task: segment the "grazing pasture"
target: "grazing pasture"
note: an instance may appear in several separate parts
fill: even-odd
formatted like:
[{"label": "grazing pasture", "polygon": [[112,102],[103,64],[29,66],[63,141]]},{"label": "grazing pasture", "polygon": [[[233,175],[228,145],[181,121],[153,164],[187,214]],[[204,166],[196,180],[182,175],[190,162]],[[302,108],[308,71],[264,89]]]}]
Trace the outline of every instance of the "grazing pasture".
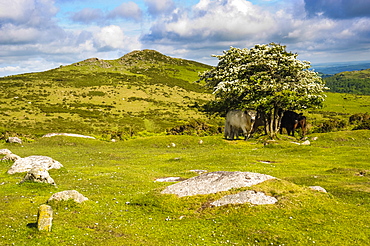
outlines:
[{"label": "grazing pasture", "polygon": [[[132,53],[113,61],[91,59],[45,72],[19,75],[0,78],[0,114],[0,149],[7,149],[21,157],[36,155],[48,156],[59,162],[65,167],[48,171],[57,185],[26,182],[20,183],[26,174],[8,174],[12,161],[0,162],[0,245],[235,245],[369,245],[370,173],[369,159],[370,147],[370,130],[360,130],[360,122],[349,122],[350,115],[370,112],[369,96],[329,93],[323,108],[304,111],[308,124],[307,139],[310,145],[301,145],[299,133],[294,138],[283,133],[274,142],[257,133],[247,141],[226,141],[220,133],[225,119],[206,115],[198,109],[213,96],[196,81],[199,73],[210,68],[206,65],[164,56],[152,50]],[[174,195],[164,195],[159,192],[172,183],[156,182],[158,178],[178,177],[183,180],[198,175],[190,170],[259,172],[278,178],[250,187],[230,190],[214,194],[179,198]],[[35,227],[38,208],[55,193],[63,190],[76,190],[90,200],[78,204],[71,201],[49,203],[54,211],[52,232],[39,232]],[[223,196],[246,190],[254,190],[279,199],[276,204],[258,206],[247,204],[212,207],[211,203]],[[51,132],[82,134],[96,137],[91,139],[63,136],[44,138],[40,136]],[[6,138],[18,136],[23,140],[23,144],[6,143]],[[328,193],[311,190],[309,186],[322,186]],[[165,135],[169,128],[169,133],[182,135]]]},{"label": "grazing pasture", "polygon": [[[281,140],[268,143],[253,138],[248,141],[224,141],[221,135],[204,137],[190,136],[157,136],[133,139],[114,143],[97,140],[59,136],[39,139],[23,145],[0,143],[0,148],[6,148],[23,157],[35,154],[49,156],[62,163],[65,168],[49,171],[58,186],[33,183],[19,183],[25,174],[6,174],[12,163],[3,161],[0,166],[0,207],[1,219],[0,245],[198,245],[347,245],[368,245],[370,230],[368,223],[370,217],[369,172],[370,130],[311,134],[310,139],[312,145],[306,146],[291,143],[291,137],[283,136]],[[214,171],[241,171],[256,172],[271,175],[277,178],[251,187],[213,194],[179,198],[174,195],[163,195],[159,192],[171,183],[154,182],[157,178],[172,177],[188,178],[198,175],[190,171],[196,169]],[[90,199],[80,205],[72,202],[52,203],[54,218],[52,232],[39,232],[31,226],[36,220],[37,208],[46,202],[53,193],[71,189],[76,190]],[[250,189],[263,192],[278,199],[277,204],[254,206],[249,204],[210,207],[209,203],[224,195]],[[320,186],[326,189],[327,193],[310,190],[308,186]]]}]

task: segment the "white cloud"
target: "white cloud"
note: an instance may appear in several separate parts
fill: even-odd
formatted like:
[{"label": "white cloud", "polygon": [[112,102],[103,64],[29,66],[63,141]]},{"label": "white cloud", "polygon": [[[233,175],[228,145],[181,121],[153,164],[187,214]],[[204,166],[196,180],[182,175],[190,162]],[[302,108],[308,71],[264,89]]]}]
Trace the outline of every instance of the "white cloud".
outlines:
[{"label": "white cloud", "polygon": [[141,48],[141,44],[138,39],[138,37],[132,36],[129,37],[125,35],[121,27],[114,25],[109,25],[111,26],[106,26],[100,29],[94,36],[95,46],[99,51],[124,50],[128,52],[132,50]]},{"label": "white cloud", "polygon": [[193,8],[193,13],[174,12],[169,18],[163,19],[156,23],[151,30],[153,32],[146,38],[153,39],[169,38],[176,39],[191,39],[195,42],[210,39],[222,41],[229,40],[244,39],[253,36],[254,38],[263,36],[265,32],[275,28],[275,24],[274,20],[269,13],[247,1],[241,0],[218,0],[214,1],[202,0]]},{"label": "white cloud", "polygon": [[99,9],[85,8],[80,11],[76,13],[73,14],[72,19],[74,21],[85,23],[89,23],[100,20],[103,16],[103,12]]},{"label": "white cloud", "polygon": [[132,19],[136,21],[140,21],[142,18],[143,13],[139,6],[134,2],[130,2],[132,1],[128,2],[125,2],[121,4],[121,5],[117,7],[109,13],[108,17],[112,18],[116,18],[118,17],[128,19]]},{"label": "white cloud", "polygon": [[124,46],[124,41],[125,37],[123,32],[121,28],[118,26],[114,25],[110,25],[110,26],[103,27],[96,35],[96,41],[99,48],[106,49],[104,48],[116,49],[123,48]]},{"label": "white cloud", "polygon": [[175,9],[175,5],[173,1],[174,0],[145,0],[146,5],[147,4],[149,13],[154,16],[162,14],[169,13],[174,9]]}]

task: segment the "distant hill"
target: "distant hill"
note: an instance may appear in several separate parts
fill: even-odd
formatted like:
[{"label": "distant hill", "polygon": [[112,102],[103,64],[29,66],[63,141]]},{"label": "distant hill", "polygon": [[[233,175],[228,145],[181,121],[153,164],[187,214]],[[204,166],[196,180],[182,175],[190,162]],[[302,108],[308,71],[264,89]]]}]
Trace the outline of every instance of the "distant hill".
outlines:
[{"label": "distant hill", "polygon": [[206,119],[205,115],[197,111],[197,105],[202,104],[211,98],[211,94],[207,92],[201,84],[197,83],[199,73],[211,68],[210,66],[193,61],[169,57],[153,50],[132,51],[117,60],[103,60],[96,58],[92,58],[43,72],[22,74],[0,78],[0,102],[2,106],[0,110],[0,132],[13,131],[39,135],[52,132],[64,132],[90,134],[119,138],[130,135],[148,132],[163,132],[165,129],[183,124],[191,120]]},{"label": "distant hill", "polygon": [[314,68],[316,72],[318,72],[324,75],[325,77],[334,75],[335,74],[347,71],[356,71],[360,70],[369,69],[370,67],[370,61],[364,62],[350,62],[342,63],[344,62],[317,64],[312,64],[312,68]]},{"label": "distant hill", "polygon": [[333,76],[324,78],[327,87],[329,87],[331,92],[345,93],[365,95],[370,95],[370,69],[367,69],[359,71],[350,71],[338,73]]}]

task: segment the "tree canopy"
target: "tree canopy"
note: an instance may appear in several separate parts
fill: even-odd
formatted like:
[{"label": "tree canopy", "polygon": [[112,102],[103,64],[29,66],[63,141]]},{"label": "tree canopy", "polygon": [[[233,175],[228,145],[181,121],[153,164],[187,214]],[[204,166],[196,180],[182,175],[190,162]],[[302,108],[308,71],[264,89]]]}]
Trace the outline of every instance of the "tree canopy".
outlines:
[{"label": "tree canopy", "polygon": [[204,80],[207,86],[213,89],[215,99],[206,105],[206,109],[210,112],[223,114],[232,109],[252,109],[256,110],[263,116],[267,133],[273,137],[278,130],[282,111],[289,110],[299,110],[308,108],[321,107],[325,97],[324,93],[325,87],[324,83],[318,74],[310,69],[310,63],[306,61],[301,61],[297,59],[298,54],[285,51],[286,47],[279,44],[272,43],[263,45],[256,45],[250,49],[246,48],[242,49],[232,47],[221,55],[215,55],[219,60],[218,65],[200,75],[200,80]]}]

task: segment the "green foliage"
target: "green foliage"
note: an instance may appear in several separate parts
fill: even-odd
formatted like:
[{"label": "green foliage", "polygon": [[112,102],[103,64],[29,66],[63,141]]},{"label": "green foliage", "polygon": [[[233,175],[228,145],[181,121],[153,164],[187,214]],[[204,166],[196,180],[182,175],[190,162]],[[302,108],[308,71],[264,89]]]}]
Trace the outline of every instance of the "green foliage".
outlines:
[{"label": "green foliage", "polygon": [[222,55],[216,56],[219,60],[218,65],[214,68],[201,74],[201,80],[206,81],[207,85],[212,88],[216,99],[208,105],[208,109],[213,106],[222,112],[226,112],[231,109],[242,109],[247,108],[256,110],[264,115],[266,129],[272,138],[277,132],[281,115],[278,113],[282,110],[299,110],[309,108],[321,107],[325,97],[323,93],[325,86],[318,74],[312,71],[308,70],[310,66],[308,62],[297,60],[298,55],[286,51],[286,47],[278,44],[272,43],[268,45],[257,45],[250,49],[240,49],[232,47]]},{"label": "green foliage", "polygon": [[331,92],[345,93],[365,95],[370,95],[370,69],[365,69],[365,70],[346,72],[342,72],[329,77],[324,78],[327,87],[329,87]]},{"label": "green foliage", "polygon": [[190,135],[207,136],[216,135],[222,133],[222,128],[216,125],[212,125],[208,124],[205,122],[197,120],[190,120],[188,124],[182,125],[169,129],[167,129],[167,134],[174,135]]},{"label": "green foliage", "polygon": [[338,131],[342,130],[346,128],[348,124],[346,120],[332,119],[331,119],[323,122],[315,127],[312,132],[316,132],[323,133],[329,132]]}]

